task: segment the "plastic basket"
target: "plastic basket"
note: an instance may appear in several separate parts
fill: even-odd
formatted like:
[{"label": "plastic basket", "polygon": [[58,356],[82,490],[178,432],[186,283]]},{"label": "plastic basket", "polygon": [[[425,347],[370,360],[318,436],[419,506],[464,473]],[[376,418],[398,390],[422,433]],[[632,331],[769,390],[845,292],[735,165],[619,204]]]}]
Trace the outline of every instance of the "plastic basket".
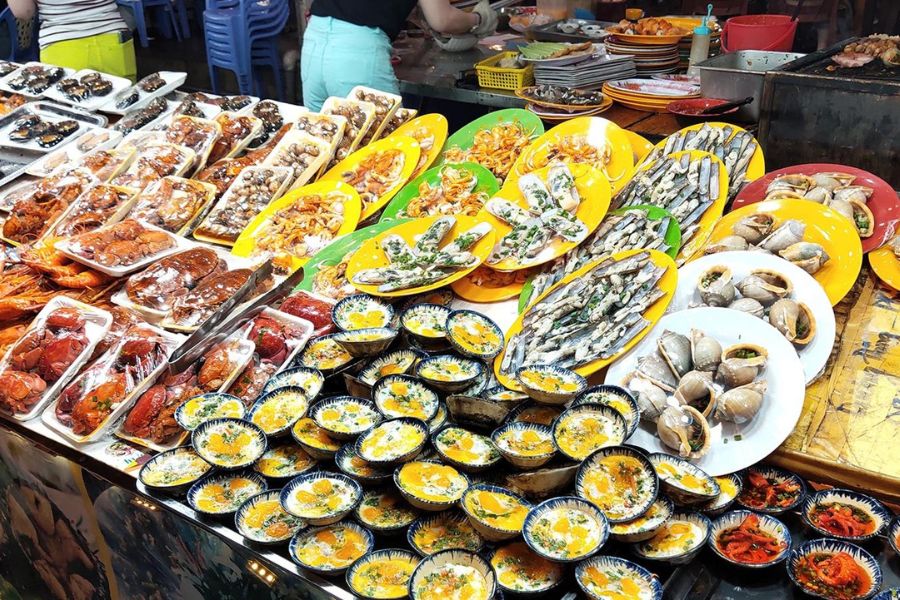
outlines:
[{"label": "plastic basket", "polygon": [[479,87],[514,91],[534,84],[534,67],[530,64],[523,68],[503,68],[496,65],[502,60],[508,57],[514,57],[519,54],[514,51],[508,51],[488,58],[475,64]]}]

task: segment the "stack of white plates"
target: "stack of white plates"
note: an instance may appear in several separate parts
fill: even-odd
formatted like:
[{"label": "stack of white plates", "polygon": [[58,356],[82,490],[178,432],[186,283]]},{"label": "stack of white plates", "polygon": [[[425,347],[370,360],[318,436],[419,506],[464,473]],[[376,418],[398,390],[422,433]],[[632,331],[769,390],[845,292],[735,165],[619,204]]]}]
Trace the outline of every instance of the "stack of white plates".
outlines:
[{"label": "stack of white plates", "polygon": [[563,65],[547,65],[535,64],[534,76],[536,84],[549,84],[582,89],[590,89],[598,87],[604,82],[609,80],[624,79],[632,77],[637,73],[633,57],[623,55],[615,56],[602,52],[598,52],[588,58],[575,63]]}]

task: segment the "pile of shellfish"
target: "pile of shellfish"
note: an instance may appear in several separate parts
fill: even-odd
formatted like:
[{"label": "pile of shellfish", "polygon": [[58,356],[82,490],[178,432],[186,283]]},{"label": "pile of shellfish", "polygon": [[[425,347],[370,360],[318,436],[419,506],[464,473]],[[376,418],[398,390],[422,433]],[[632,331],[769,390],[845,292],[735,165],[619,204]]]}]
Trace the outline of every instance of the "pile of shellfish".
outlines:
[{"label": "pile of shellfish", "polygon": [[642,420],[655,425],[660,441],[686,459],[699,459],[709,451],[711,444],[710,421],[732,422],[739,425],[751,421],[762,407],[767,389],[766,379],[757,377],[765,371],[768,355],[766,350],[758,345],[741,343],[725,347],[717,340],[700,330],[692,329],[689,337],[666,329],[657,341],[657,352],[640,357],[635,370],[626,378],[625,385],[637,400]]},{"label": "pile of shellfish", "polygon": [[806,199],[826,205],[853,222],[861,238],[870,237],[874,233],[875,219],[867,204],[874,192],[873,188],[854,184],[856,176],[850,174],[837,172],[821,172],[810,175],[798,174],[788,174],[777,177],[766,188],[766,200],[792,198]]},{"label": "pile of shellfish", "polygon": [[812,311],[807,305],[792,298],[793,286],[792,282],[782,274],[769,269],[753,269],[749,275],[735,282],[731,269],[725,266],[714,266],[701,273],[697,283],[697,289],[703,306],[724,307],[745,312],[768,322],[798,349],[808,346],[813,340],[816,334],[816,322]]},{"label": "pile of shellfish", "polygon": [[732,234],[706,247],[705,254],[712,254],[720,252],[755,250],[768,252],[779,256],[813,275],[821,269],[830,258],[823,246],[814,242],[804,241],[806,226],[802,221],[791,219],[778,223],[774,215],[763,212],[747,215],[732,226]]}]

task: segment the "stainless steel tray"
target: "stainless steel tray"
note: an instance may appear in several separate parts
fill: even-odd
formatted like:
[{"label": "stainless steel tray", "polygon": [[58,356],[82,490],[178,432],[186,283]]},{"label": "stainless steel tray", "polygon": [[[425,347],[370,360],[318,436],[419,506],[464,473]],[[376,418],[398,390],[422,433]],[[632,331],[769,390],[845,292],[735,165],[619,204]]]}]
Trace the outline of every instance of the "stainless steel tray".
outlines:
[{"label": "stainless steel tray", "polygon": [[8,138],[8,132],[16,120],[28,115],[35,115],[52,122],[68,119],[75,120],[82,124],[81,128],[70,136],[73,139],[87,131],[105,126],[109,120],[104,116],[90,113],[77,108],[46,101],[28,102],[0,118],[0,148],[34,153],[32,160],[63,146],[72,140],[64,140],[55,146],[48,148],[42,148],[32,140],[26,143],[11,142]]},{"label": "stainless steel tray", "polygon": [[[529,35],[538,41],[551,41],[577,43],[590,41],[593,42],[601,42],[608,34],[605,28],[616,24],[612,22],[577,19],[573,18],[554,21],[543,25],[529,27]],[[592,37],[584,33],[581,28],[585,25],[593,25],[599,27],[603,30],[600,36]],[[559,29],[559,26],[564,23],[569,23],[578,26],[578,30],[571,33],[567,33]]]}]

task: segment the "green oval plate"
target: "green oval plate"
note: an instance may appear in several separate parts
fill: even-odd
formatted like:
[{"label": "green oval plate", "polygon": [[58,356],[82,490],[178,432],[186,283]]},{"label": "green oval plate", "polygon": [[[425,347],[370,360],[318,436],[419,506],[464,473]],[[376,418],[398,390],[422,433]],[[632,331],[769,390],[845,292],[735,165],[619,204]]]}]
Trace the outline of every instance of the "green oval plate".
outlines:
[{"label": "green oval plate", "polygon": [[[664,239],[670,247],[666,254],[674,259],[680,250],[681,246],[681,235],[680,228],[676,219],[671,218]],[[620,215],[631,210],[642,210],[647,213],[649,220],[654,221],[660,220],[666,217],[672,217],[669,212],[657,206],[649,205],[637,205],[633,206],[625,207],[610,212],[610,214]],[[525,283],[519,297],[518,306],[518,312],[521,313],[527,306],[533,291],[532,282],[533,277],[530,277]]]},{"label": "green oval plate", "polygon": [[446,141],[437,162],[436,166],[444,165],[444,154],[448,148],[456,146],[465,151],[473,145],[475,135],[481,130],[488,129],[498,125],[517,122],[527,131],[531,132],[532,139],[544,133],[544,127],[542,121],[533,113],[524,109],[511,108],[492,112],[472,121],[451,135]]},{"label": "green oval plate", "polygon": [[440,175],[443,168],[451,166],[472,173],[475,177],[477,182],[474,191],[486,193],[489,198],[495,195],[500,189],[499,182],[489,170],[475,163],[466,162],[455,164],[446,164],[427,170],[420,176],[404,186],[383,211],[379,222],[397,219],[400,212],[404,210],[411,201],[419,196],[419,189],[422,183],[428,183],[431,187],[440,186]]}]

